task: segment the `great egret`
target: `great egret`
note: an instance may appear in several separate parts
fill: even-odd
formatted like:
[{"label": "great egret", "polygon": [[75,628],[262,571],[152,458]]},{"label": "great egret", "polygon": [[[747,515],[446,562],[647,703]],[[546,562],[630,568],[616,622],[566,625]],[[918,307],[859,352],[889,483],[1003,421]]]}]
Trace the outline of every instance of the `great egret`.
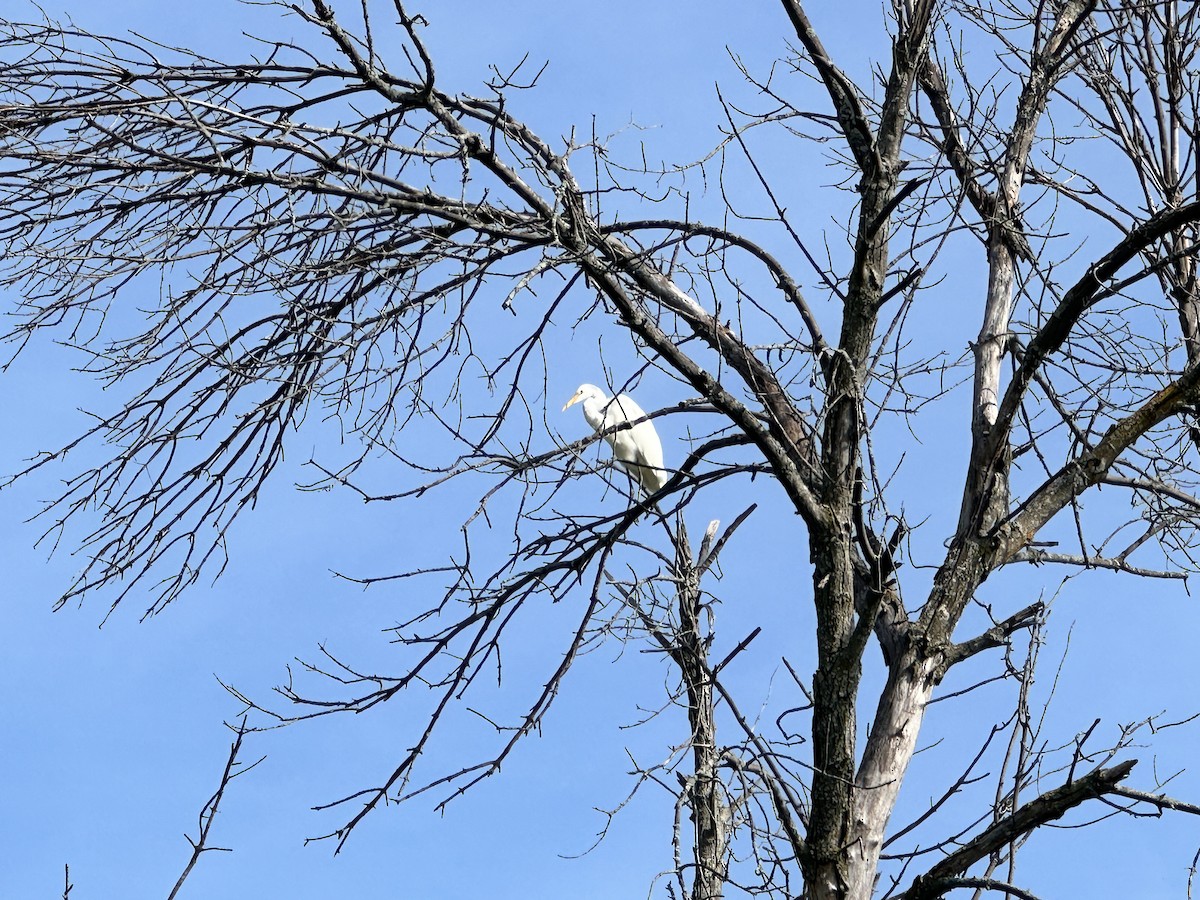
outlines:
[{"label": "great egret", "polygon": [[623,394],[611,399],[597,386],[585,383],[580,386],[572,397],[563,407],[563,411],[581,401],[585,420],[599,433],[625,423],[634,422],[631,426],[604,434],[604,439],[612,446],[616,461],[639,483],[646,494],[652,494],[662,488],[668,479],[668,474],[663,467],[663,453],[660,440],[652,423],[638,404],[627,395]]}]

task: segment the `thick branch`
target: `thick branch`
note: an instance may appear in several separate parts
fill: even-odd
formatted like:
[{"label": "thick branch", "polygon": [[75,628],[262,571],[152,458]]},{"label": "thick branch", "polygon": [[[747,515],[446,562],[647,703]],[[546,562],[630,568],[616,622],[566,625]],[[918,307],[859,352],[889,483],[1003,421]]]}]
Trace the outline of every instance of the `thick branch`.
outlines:
[{"label": "thick branch", "polygon": [[1032,542],[1041,527],[1078,495],[1090,487],[1105,480],[1112,466],[1132,443],[1164,420],[1190,407],[1200,395],[1200,365],[1187,370],[1182,376],[1159,391],[1137,410],[1114,424],[1097,444],[1067,464],[1035,491],[1012,517],[998,529],[994,539],[995,561],[998,565],[1009,561]]},{"label": "thick branch", "polygon": [[1007,645],[1010,637],[1017,631],[1031,627],[1041,616],[1045,608],[1042,602],[1038,601],[1020,610],[981,634],[966,641],[952,645],[946,652],[942,671],[947,671],[950,667],[983,651]]},{"label": "thick branch", "polygon": [[842,132],[860,168],[865,172],[874,170],[877,166],[875,155],[875,138],[864,111],[858,87],[833,63],[805,12],[799,0],[781,0],[799,39],[813,61],[833,103]]},{"label": "thick branch", "polygon": [[1142,577],[1168,579],[1187,580],[1188,576],[1186,572],[1151,569],[1132,565],[1123,559],[1060,553],[1046,551],[1039,548],[1029,548],[1021,551],[1008,559],[1007,563],[1026,562],[1036,565],[1047,564],[1063,564],[1089,569],[1093,568],[1121,572]]},{"label": "thick branch", "polygon": [[1114,792],[1118,784],[1127,777],[1137,761],[1129,760],[1107,769],[1097,769],[1078,779],[1043,794],[987,828],[984,832],[944,858],[926,873],[916,878],[911,887],[896,900],[934,900],[949,886],[947,882],[965,874],[972,865],[1046,823],[1059,819],[1067,812],[1085,802]]},{"label": "thick branch", "polygon": [[1017,412],[1035,373],[1049,356],[1060,349],[1084,314],[1096,303],[1110,295],[1106,285],[1127,264],[1163,236],[1184,225],[1200,222],[1200,200],[1157,214],[1135,227],[1106,254],[1090,266],[1084,274],[1063,296],[1062,300],[1025,348],[1024,359],[1013,376],[1000,405],[991,440],[993,448],[1006,440]]}]

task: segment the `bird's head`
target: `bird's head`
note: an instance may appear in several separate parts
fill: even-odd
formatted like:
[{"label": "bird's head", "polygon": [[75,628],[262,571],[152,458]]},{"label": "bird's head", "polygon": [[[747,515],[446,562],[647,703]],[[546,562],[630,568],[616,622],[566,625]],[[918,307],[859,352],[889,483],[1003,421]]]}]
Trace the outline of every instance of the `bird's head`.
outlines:
[{"label": "bird's head", "polygon": [[563,412],[575,404],[593,398],[600,400],[604,399],[605,395],[601,389],[594,385],[587,383],[581,385],[567,403],[562,408]]}]

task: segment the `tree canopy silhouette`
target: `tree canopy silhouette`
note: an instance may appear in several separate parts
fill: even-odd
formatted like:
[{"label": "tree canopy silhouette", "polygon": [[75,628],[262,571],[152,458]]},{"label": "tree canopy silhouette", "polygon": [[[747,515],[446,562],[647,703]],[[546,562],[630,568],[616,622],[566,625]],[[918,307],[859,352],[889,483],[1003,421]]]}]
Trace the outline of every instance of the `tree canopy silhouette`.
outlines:
[{"label": "tree canopy silhouette", "polygon": [[[540,71],[528,60],[465,92],[444,84],[426,36],[437,10],[306,0],[277,6],[305,23],[303,43],[261,38],[257,55],[226,62],[136,36],[99,35],[50,21],[4,24],[0,40],[0,281],[16,301],[8,337],[18,352],[48,335],[77,347],[121,402],[69,445],[37,456],[17,478],[67,466],[62,492],[39,513],[49,536],[76,536],[86,564],[60,602],[95,594],[157,613],[226,561],[227,543],[302,430],[333,437],[310,485],[398,504],[439,492],[461,523],[462,544],[360,581],[405,592],[393,675],[326,654],[273,702],[234,686],[257,728],[420,700],[423,713],[376,785],[342,798],[336,847],[382,805],[439,790],[442,804],[496,773],[546,716],[580,652],[621,640],[671,661],[663,704],[686,711],[687,728],[658,764],[633,775],[676,796],[675,850],[663,891],[681,897],[934,898],[959,888],[1033,897],[1015,878],[1015,854],[1041,827],[1081,807],[1090,815],[1200,810],[1166,795],[1129,749],[1167,721],[1093,730],[1060,747],[1044,740],[1028,700],[1046,605],[1006,585],[1025,567],[1114,570],[1127,580],[1184,578],[1196,567],[1200,302],[1196,279],[1200,12],[1179,0],[897,0],[878,28],[890,47],[858,81],[828,49],[800,0],[755,9],[778,17],[780,55],[766,64],[732,55],[741,83],[714,92],[719,141],[700,159],[652,165],[631,139],[582,124],[565,137],[533,129]],[[715,634],[716,602],[740,600],[738,578],[716,579],[744,521],[769,514],[812,578],[779,580],[760,602],[795,611],[795,633],[774,634],[790,683],[772,697],[727,675],[762,633]],[[573,635],[544,660],[545,675],[471,762],[441,764],[437,726],[500,669],[501,653],[548,603],[575,610]],[[563,440],[557,412],[582,374],[612,394],[634,389],[667,443],[665,484],[649,497],[598,447],[610,432]],[[928,809],[902,822],[894,817],[931,701],[973,702],[939,687],[969,660],[973,683],[1009,683],[957,770],[943,772]],[[601,348],[603,372],[566,372],[574,345]],[[960,794],[974,798],[969,816],[950,811]]]}]

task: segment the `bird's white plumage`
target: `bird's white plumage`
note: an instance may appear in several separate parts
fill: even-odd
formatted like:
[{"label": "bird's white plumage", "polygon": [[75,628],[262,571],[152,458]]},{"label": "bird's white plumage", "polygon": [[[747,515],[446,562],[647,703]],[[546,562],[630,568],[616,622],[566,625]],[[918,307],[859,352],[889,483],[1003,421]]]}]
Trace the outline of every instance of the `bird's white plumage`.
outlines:
[{"label": "bird's white plumage", "polygon": [[[563,411],[581,401],[585,419],[598,433],[617,428],[603,436],[613,449],[615,459],[640,485],[647,494],[653,494],[668,481],[668,474],[663,467],[663,455],[661,443],[654,426],[640,406],[625,393],[611,399],[599,388],[591,384],[583,384],[563,407]],[[626,428],[616,427],[630,422],[635,423]]]}]

